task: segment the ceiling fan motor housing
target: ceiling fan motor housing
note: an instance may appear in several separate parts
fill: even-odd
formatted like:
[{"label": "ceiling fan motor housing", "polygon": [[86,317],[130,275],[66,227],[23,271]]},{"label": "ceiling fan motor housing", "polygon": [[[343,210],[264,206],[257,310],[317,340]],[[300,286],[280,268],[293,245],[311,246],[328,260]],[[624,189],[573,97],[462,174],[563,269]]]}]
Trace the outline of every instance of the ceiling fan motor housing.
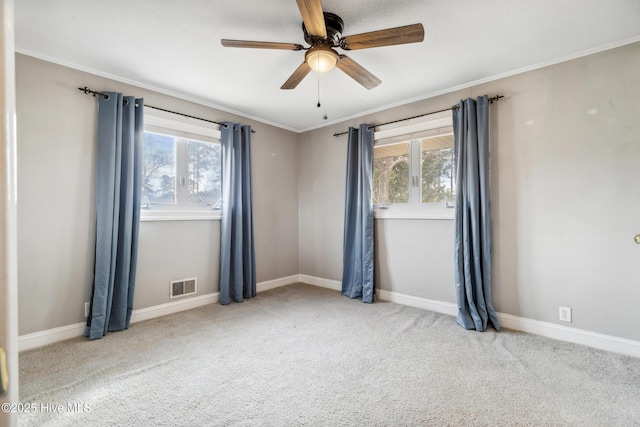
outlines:
[{"label": "ceiling fan motor housing", "polygon": [[321,0],[296,0],[303,21],[302,27],[304,39],[308,44],[308,48],[296,43],[280,43],[260,41],[222,39],[221,44],[226,47],[288,50],[296,51],[305,50],[305,59],[281,87],[286,90],[295,88],[312,70],[321,73],[326,72],[336,67],[367,89],[373,89],[380,84],[381,80],[376,77],[355,61],[347,56],[336,52],[337,47],[346,51],[421,42],[424,38],[424,28],[420,23],[374,31],[343,37],[344,23],[342,19],[335,14],[323,11]]},{"label": "ceiling fan motor housing", "polygon": [[[327,36],[326,42],[327,40],[333,48],[338,46],[344,27],[344,22],[339,16],[328,12],[323,12]],[[304,35],[304,39],[309,45],[313,46],[320,43],[323,39],[309,34],[303,22],[302,27]]]}]

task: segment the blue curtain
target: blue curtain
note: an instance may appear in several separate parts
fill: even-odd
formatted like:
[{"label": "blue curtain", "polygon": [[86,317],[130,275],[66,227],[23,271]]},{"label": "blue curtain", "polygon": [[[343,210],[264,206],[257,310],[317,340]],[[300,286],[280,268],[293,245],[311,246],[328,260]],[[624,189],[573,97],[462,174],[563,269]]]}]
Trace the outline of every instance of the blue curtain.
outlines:
[{"label": "blue curtain", "polygon": [[225,122],[221,127],[222,165],[222,210],[221,233],[220,274],[220,303],[224,305],[228,304],[232,301],[242,302],[244,298],[253,298],[256,294],[255,256],[253,226],[252,195],[251,138],[251,127]]},{"label": "blue curtain", "polygon": [[491,301],[492,236],[491,225],[489,182],[489,105],[487,96],[478,97],[477,102],[470,98],[463,100],[453,112],[454,146],[457,179],[455,217],[455,279],[458,310],[457,323],[466,329],[485,330],[489,324],[499,331],[499,323]]},{"label": "blue curtain", "polygon": [[352,298],[361,298],[363,302],[371,303],[375,300],[374,283],[374,228],[372,194],[372,183],[374,132],[372,125],[362,124],[359,129],[349,128],[348,137],[347,167],[345,201],[343,256],[342,294]]},{"label": "blue curtain", "polygon": [[143,120],[143,100],[113,92],[108,92],[99,97],[98,124],[97,205],[96,235],[94,279],[90,312],[84,334],[93,340],[101,338],[109,331],[120,331],[129,327],[133,304],[135,286],[140,208],[142,154],[144,133]]}]

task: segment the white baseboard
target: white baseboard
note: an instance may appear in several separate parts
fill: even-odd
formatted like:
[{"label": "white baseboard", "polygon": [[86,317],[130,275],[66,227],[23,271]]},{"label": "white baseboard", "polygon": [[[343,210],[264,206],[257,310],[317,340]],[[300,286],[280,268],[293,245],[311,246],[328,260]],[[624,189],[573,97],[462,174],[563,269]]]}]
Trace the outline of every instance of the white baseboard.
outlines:
[{"label": "white baseboard", "polygon": [[[134,323],[190,309],[217,302],[219,298],[219,292],[207,294],[185,299],[173,301],[155,306],[133,310],[130,323]],[[74,324],[28,334],[19,337],[19,351],[22,351],[77,337],[82,336],[86,325],[84,322]]]},{"label": "white baseboard", "polygon": [[131,317],[131,323],[147,320],[183,311],[218,302],[219,298],[219,292],[215,292],[213,293],[177,300],[162,304],[141,309],[133,310]]},{"label": "white baseboard", "polygon": [[[503,313],[497,313],[501,327],[534,334],[562,341],[570,342],[604,350],[636,357],[640,357],[640,342],[565,326],[511,315]],[[433,300],[382,290],[376,290],[378,297],[383,300],[449,315],[456,316],[458,311],[457,304]]]},{"label": "white baseboard", "polygon": [[454,316],[457,315],[458,308],[456,304],[407,295],[385,290],[376,290],[376,294],[379,299],[405,305]]},{"label": "white baseboard", "polygon": [[22,351],[73,338],[80,336],[83,334],[86,323],[82,322],[37,332],[19,336],[18,345],[19,351]]},{"label": "white baseboard", "polygon": [[[219,292],[208,294],[177,300],[162,304],[145,308],[134,310],[131,317],[131,323],[134,323],[191,309],[206,305],[215,303],[219,301]],[[19,351],[31,349],[84,335],[83,334],[86,323],[82,322],[37,332],[20,336],[18,342]],[[278,287],[300,282],[299,275],[294,275],[278,279],[261,282],[256,284],[257,292],[261,292]]]},{"label": "white baseboard", "polygon": [[511,315],[503,313],[497,313],[501,326],[507,328],[538,335],[559,340],[587,346],[603,350],[640,358],[640,341],[631,340],[623,338],[555,324]]},{"label": "white baseboard", "polygon": [[322,278],[303,274],[299,274],[298,277],[299,282],[339,291],[343,290],[342,289],[342,282],[337,280],[327,279]]},{"label": "white baseboard", "polygon": [[300,282],[300,279],[298,274],[286,277],[267,281],[261,282],[257,284],[257,292],[262,292],[271,289],[292,284]]},{"label": "white baseboard", "polygon": [[[635,357],[640,357],[640,341],[632,340],[535,320],[502,313],[496,313],[502,327],[587,346],[599,349],[623,354]],[[133,311],[131,321],[133,323],[158,317],[214,303],[219,300],[219,292],[203,295],[146,308]],[[83,322],[19,336],[19,351],[27,350],[56,342],[81,336],[84,331],[85,323]],[[376,294],[379,299],[453,316],[457,315],[457,305],[452,303],[434,300],[383,290],[377,290]],[[300,282],[338,291],[341,291],[341,281],[301,274],[257,283],[257,291],[261,292],[278,287]]]},{"label": "white baseboard", "polygon": [[[640,358],[640,341],[637,341],[599,333],[511,315],[503,313],[496,313],[502,327],[554,339],[583,345],[603,350]],[[429,299],[378,289],[375,293],[379,299],[448,315],[456,316],[458,311],[457,304]],[[300,275],[300,282],[337,290],[341,290],[341,282],[305,275]]]}]

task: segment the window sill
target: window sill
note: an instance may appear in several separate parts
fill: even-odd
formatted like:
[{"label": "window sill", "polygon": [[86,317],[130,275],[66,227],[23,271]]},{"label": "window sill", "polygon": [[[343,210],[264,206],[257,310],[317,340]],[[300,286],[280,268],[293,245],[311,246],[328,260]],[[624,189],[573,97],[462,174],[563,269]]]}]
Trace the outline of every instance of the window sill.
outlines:
[{"label": "window sill", "polygon": [[407,209],[378,209],[374,210],[374,219],[401,219],[434,220],[455,220],[455,208],[443,208],[441,209],[417,209],[413,210]]},{"label": "window sill", "polygon": [[221,210],[195,211],[148,211],[143,209],[141,212],[140,222],[155,221],[185,221],[208,220],[221,220]]}]

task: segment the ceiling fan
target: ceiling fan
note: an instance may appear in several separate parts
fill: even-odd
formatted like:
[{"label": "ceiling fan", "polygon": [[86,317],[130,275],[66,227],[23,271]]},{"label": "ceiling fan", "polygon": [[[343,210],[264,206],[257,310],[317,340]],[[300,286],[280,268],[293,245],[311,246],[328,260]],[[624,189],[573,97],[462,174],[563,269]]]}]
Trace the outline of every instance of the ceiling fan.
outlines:
[{"label": "ceiling fan", "polygon": [[221,42],[224,47],[271,49],[291,50],[295,51],[306,50],[304,62],[300,65],[283,85],[280,89],[294,89],[306,76],[312,70],[322,73],[328,71],[334,67],[338,68],[363,86],[368,89],[373,89],[381,83],[379,79],[356,62],[343,54],[339,54],[333,49],[354,50],[419,42],[424,41],[424,29],[421,23],[342,37],[342,33],[344,26],[343,20],[333,13],[323,12],[320,0],[296,0],[303,20],[302,28],[304,35],[304,40],[311,46],[307,48],[299,44],[222,39]]}]

